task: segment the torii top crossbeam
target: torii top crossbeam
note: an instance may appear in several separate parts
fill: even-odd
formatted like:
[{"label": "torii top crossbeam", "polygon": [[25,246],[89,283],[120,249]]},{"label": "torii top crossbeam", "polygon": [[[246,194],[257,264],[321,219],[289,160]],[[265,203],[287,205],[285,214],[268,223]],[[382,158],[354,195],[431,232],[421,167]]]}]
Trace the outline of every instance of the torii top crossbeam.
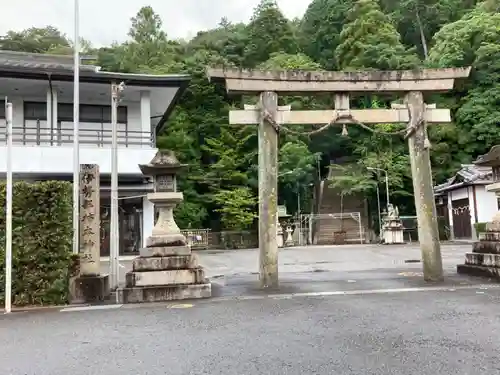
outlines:
[{"label": "torii top crossbeam", "polygon": [[429,92],[441,92],[453,89],[455,80],[468,77],[471,67],[438,69],[422,69],[398,71],[355,71],[351,72],[329,71],[271,71],[243,70],[231,68],[209,67],[207,71],[208,78],[212,81],[223,81],[228,93],[239,94],[254,94],[266,91],[270,91],[287,95],[299,93],[343,92],[360,93],[374,92],[397,93],[414,91]]}]

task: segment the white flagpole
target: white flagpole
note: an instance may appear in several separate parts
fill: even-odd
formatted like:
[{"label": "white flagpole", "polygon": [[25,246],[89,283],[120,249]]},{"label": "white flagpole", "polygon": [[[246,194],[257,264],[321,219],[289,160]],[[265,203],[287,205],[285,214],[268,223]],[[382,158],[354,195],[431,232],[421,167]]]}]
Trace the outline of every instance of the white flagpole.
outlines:
[{"label": "white flagpole", "polygon": [[6,250],[5,261],[6,259],[5,268],[5,312],[6,314],[11,312],[12,280],[12,200],[13,188],[12,165],[12,123],[13,119],[12,108],[12,104],[6,102],[6,125],[7,147],[6,167],[7,171],[6,192]]},{"label": "white flagpole", "polygon": [[74,83],[73,124],[74,128],[73,143],[73,254],[79,254],[79,225],[80,221],[79,214],[79,179],[80,172],[79,149],[79,82],[80,62],[79,49],[80,51],[79,32],[79,0],[74,0]]}]

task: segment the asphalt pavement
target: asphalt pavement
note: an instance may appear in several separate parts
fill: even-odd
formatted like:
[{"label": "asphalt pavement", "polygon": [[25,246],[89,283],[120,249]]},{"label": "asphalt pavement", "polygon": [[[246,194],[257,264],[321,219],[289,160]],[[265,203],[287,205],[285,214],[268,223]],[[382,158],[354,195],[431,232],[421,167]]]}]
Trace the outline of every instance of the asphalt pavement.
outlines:
[{"label": "asphalt pavement", "polygon": [[253,250],[226,252],[205,252],[199,256],[213,283],[213,299],[155,304],[73,307],[54,310],[23,312],[0,316],[0,368],[3,374],[15,375],[184,374],[204,375],[310,374],[481,375],[500,374],[500,285],[488,280],[457,275],[455,268],[471,247],[467,246],[443,246],[443,260],[446,277],[443,283],[425,283],[422,275],[418,247],[349,246],[334,248],[320,247],[287,249],[280,252],[280,289],[262,290],[258,288],[257,252]]},{"label": "asphalt pavement", "polygon": [[278,374],[340,374],[457,375],[461,374],[488,375],[500,373],[500,309],[500,289],[479,287],[472,289],[459,289],[376,293],[286,298],[281,297],[243,300],[213,300],[174,305],[153,305],[107,310],[34,314],[29,313],[0,318],[0,363],[3,374],[44,375],[138,374],[145,375],[225,374],[229,375]]}]

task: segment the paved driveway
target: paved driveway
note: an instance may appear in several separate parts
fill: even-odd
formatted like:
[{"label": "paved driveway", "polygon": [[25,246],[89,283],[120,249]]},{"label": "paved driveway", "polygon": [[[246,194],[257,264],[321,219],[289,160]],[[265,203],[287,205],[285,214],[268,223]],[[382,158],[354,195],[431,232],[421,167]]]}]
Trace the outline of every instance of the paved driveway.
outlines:
[{"label": "paved driveway", "polygon": [[286,375],[317,374],[322,375],[490,375],[500,373],[500,333],[499,288],[477,288],[432,290],[354,294],[285,298],[281,296],[244,300],[210,300],[181,305],[155,305],[124,307],[120,309],[36,314],[27,313],[0,317],[0,363],[3,374],[24,375],[116,375],[121,374],[168,375],[235,375],[281,374]]},{"label": "paved driveway", "polygon": [[[279,260],[279,269],[281,274],[325,271],[342,272],[382,269],[406,270],[411,269],[417,271],[422,269],[421,263],[405,263],[405,261],[420,260],[420,248],[416,245],[391,246],[377,245],[346,245],[344,246],[317,246],[285,248],[280,249]],[[197,251],[201,264],[205,267],[208,277],[229,277],[237,275],[248,275],[258,273],[258,248],[248,250],[210,251]],[[471,244],[444,244],[442,248],[443,264],[446,271],[453,272],[456,268],[456,264],[463,263],[466,251],[471,251]],[[131,269],[131,259],[121,261],[121,273],[120,277],[123,283],[125,272]],[[101,263],[103,272],[107,272],[109,266],[107,261]]]}]

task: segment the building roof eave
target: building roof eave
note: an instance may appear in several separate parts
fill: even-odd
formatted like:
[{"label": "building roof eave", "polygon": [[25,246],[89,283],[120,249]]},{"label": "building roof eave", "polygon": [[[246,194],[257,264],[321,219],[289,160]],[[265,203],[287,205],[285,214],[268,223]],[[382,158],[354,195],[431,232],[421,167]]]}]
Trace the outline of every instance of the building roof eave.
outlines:
[{"label": "building roof eave", "polygon": [[[180,87],[190,81],[191,77],[185,74],[165,75],[158,75],[138,74],[110,72],[82,69],[79,74],[80,82],[85,83],[108,84],[119,81],[131,86],[162,87]],[[38,68],[26,66],[0,66],[0,77],[39,80],[46,80],[49,75],[53,81],[72,82],[74,78],[73,69],[60,69]]]},{"label": "building roof eave", "polygon": [[[190,76],[185,74],[165,75],[134,74],[124,73],[106,72],[94,70],[80,70],[80,82],[85,83],[108,84],[119,81],[124,83],[129,86],[156,87],[176,87],[178,88],[172,100],[171,100],[156,127],[155,131],[157,135],[161,133],[168,119],[180,98],[187,88],[191,80]],[[44,80],[50,79],[51,81],[72,82],[74,79],[73,69],[56,69],[39,67],[21,66],[0,66],[0,77],[4,77],[21,79]]]}]

